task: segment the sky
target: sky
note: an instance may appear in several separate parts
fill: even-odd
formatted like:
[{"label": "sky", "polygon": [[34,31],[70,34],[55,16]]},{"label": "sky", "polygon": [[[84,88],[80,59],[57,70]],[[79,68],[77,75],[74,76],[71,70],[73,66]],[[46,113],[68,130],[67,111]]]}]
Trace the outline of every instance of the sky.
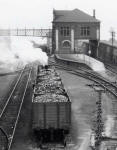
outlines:
[{"label": "sky", "polygon": [[52,27],[53,13],[53,9],[62,10],[72,10],[76,8],[81,10],[85,12],[90,15],[93,15],[93,9],[97,10],[96,11],[96,18],[100,20],[101,22],[101,39],[106,40],[110,39],[110,31],[113,29],[116,33],[117,31],[117,0],[0,0],[0,28],[47,28],[47,29]]}]

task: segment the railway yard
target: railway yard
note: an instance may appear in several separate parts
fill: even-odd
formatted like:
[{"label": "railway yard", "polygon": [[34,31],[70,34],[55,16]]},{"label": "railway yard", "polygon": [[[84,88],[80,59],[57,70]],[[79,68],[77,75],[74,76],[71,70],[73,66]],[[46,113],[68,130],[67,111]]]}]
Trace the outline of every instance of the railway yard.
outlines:
[{"label": "railway yard", "polygon": [[[117,68],[113,68],[115,71],[110,70],[108,65],[107,76],[105,77],[93,71],[87,67],[80,65],[80,67],[67,65],[63,65],[63,61],[57,60],[56,61],[52,58],[50,58],[49,65],[55,66],[55,70],[60,77],[66,91],[71,101],[71,120],[70,131],[72,142],[72,146],[63,147],[57,149],[89,150],[93,149],[96,144],[102,149],[111,145],[111,148],[116,148],[117,127],[116,116],[116,105],[117,107],[116,99],[117,95],[116,72]],[[1,103],[0,116],[0,135],[1,133],[0,141],[1,139],[0,145],[1,149],[16,150],[28,150],[39,149],[40,141],[36,140],[32,129],[34,115],[32,113],[32,102],[33,90],[36,79],[37,74],[38,66],[37,64],[30,64],[15,74],[2,76],[0,78],[1,83],[4,82],[4,83],[0,90],[2,99]],[[95,145],[94,144],[94,139],[96,140]],[[46,124],[47,122],[50,120],[46,120]],[[55,110],[56,107],[52,109]],[[101,94],[98,92],[101,91]],[[41,94],[43,94],[44,90]],[[110,81],[108,80],[113,79]]]},{"label": "railway yard", "polygon": [[[104,9],[102,1],[97,3],[89,2],[88,3],[81,1],[84,3],[74,2],[55,2],[45,1],[41,2],[33,1],[30,3],[31,0],[26,2],[22,1],[16,2],[14,1],[7,4],[7,0],[5,2],[1,2],[1,22],[0,35],[0,150],[117,150],[117,43],[115,36],[114,26],[110,29],[111,36],[107,39],[100,39],[104,36],[101,27],[106,31],[107,29],[106,25],[110,26],[117,20],[112,17],[109,17],[117,9],[110,10],[110,6]],[[77,8],[70,10],[70,8],[82,5],[88,11],[94,7],[92,16]],[[103,17],[109,20],[102,25],[101,25]],[[96,9],[96,5],[99,6],[98,15],[96,16]],[[59,4],[62,5],[63,10],[60,11]],[[47,23],[50,19],[51,16],[51,26]],[[102,5],[104,14],[100,11]],[[100,21],[97,17],[101,14]],[[52,10],[52,15],[48,12]],[[44,18],[46,22],[43,24]],[[22,28],[24,24],[26,28]],[[40,28],[42,24],[44,28]],[[5,19],[7,24],[5,25]],[[4,27],[10,27],[8,29]]]},{"label": "railway yard", "polygon": [[[116,98],[117,100],[117,69],[116,65],[109,64],[100,62],[99,60],[84,54],[56,54],[48,56],[42,51],[37,49],[38,44],[32,46],[31,41],[32,43],[31,37],[26,39],[24,37],[12,38],[14,45],[12,45],[14,56],[12,61],[14,64],[5,61],[5,71],[1,63],[2,68],[0,74],[0,95],[1,99],[0,104],[0,150],[54,150],[116,150],[117,146],[117,105]],[[24,50],[27,54],[22,56]]]}]

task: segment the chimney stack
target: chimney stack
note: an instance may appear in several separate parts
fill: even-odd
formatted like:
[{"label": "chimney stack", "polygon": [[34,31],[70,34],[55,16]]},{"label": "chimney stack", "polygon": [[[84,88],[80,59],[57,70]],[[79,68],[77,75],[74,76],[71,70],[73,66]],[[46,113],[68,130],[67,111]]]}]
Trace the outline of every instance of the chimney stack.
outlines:
[{"label": "chimney stack", "polygon": [[93,11],[93,17],[96,18],[95,13],[95,8]]}]

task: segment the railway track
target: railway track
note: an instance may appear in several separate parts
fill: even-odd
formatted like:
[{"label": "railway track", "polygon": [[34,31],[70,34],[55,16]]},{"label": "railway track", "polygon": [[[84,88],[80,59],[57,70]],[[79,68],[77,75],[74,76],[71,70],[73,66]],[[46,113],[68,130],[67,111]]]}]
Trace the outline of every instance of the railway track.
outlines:
[{"label": "railway track", "polygon": [[105,63],[106,68],[112,72],[113,74],[117,76],[117,67],[113,67],[112,65],[106,64]]},{"label": "railway track", "polygon": [[95,82],[94,85],[95,86],[100,86],[117,98],[117,84],[113,82],[111,82],[97,73],[91,70],[83,69],[84,68],[79,68],[77,69],[73,68],[63,65],[57,64],[54,62],[50,61],[50,64],[54,65],[56,68],[63,69],[70,72],[72,74],[74,74],[85,78]]},{"label": "railway track", "polygon": [[20,75],[10,95],[6,102],[2,111],[3,112],[0,112],[0,129],[1,134],[0,143],[0,148],[4,150],[10,150],[13,140],[15,132],[19,118],[23,102],[28,85],[28,81],[29,82],[32,69],[32,67],[27,65],[28,66],[25,66],[23,70],[22,70]]},{"label": "railway track", "polygon": [[[10,92],[7,98],[6,97],[6,101],[7,102],[3,103],[2,108],[1,107],[0,105],[1,110],[0,108],[0,118],[2,114],[3,113],[6,106],[9,100],[12,95],[12,94],[14,91],[20,79],[24,69],[24,67],[21,71],[20,69],[20,73],[17,80],[16,81],[16,82]],[[16,73],[16,72],[15,71],[15,73]],[[5,73],[5,75],[6,75],[6,74]],[[7,73],[7,75],[8,75],[8,74]]]},{"label": "railway track", "polygon": [[[117,96],[117,86],[116,82],[114,83],[108,80],[97,73],[93,71],[81,68],[77,68],[77,69],[72,67],[72,68],[68,66],[61,64],[63,65],[59,64],[55,64],[57,63],[55,62],[50,61],[50,64],[54,65],[56,68],[65,70],[72,74],[74,74],[78,76],[80,76],[84,78],[88,79],[94,82],[94,84],[88,85],[92,87],[97,86],[103,88],[104,91],[108,93],[112,93],[110,94],[113,95],[115,100],[113,101],[112,99],[113,107],[113,111],[116,116],[117,114],[117,100],[116,102]],[[112,137],[109,138],[114,139],[117,137],[117,122],[115,119],[115,122],[114,133]],[[101,125],[102,122],[103,125],[102,121],[100,122],[97,122],[97,127]],[[101,133],[102,126],[99,130],[100,134],[99,132],[100,135],[98,136],[101,136],[100,132]],[[99,107],[99,102],[98,104],[98,109],[102,109],[100,108]],[[101,140],[103,140],[107,137],[103,137],[103,139]],[[97,116],[99,113],[102,114],[100,113],[102,112],[98,112]],[[116,74],[117,76],[117,73]]]},{"label": "railway track", "polygon": [[24,69],[18,69],[18,70],[5,73],[0,73],[0,76],[4,76],[13,75],[22,71]]}]

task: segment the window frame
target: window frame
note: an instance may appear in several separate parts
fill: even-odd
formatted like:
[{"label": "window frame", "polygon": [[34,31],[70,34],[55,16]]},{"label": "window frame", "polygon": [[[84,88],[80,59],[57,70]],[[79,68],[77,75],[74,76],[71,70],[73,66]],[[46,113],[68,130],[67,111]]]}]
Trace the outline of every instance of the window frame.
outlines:
[{"label": "window frame", "polygon": [[60,29],[60,35],[64,37],[69,37],[70,35],[70,27],[68,26],[61,26]]},{"label": "window frame", "polygon": [[90,26],[81,26],[80,31],[80,35],[86,37],[84,36],[89,37],[90,35]]}]

